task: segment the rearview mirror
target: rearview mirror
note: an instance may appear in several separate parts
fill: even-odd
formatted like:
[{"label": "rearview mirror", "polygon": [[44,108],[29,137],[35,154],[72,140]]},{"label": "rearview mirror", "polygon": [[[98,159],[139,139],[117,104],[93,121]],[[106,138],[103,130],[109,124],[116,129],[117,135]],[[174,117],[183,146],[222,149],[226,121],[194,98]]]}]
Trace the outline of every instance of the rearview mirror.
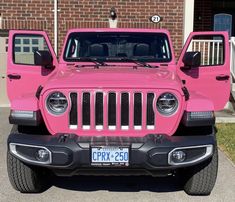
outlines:
[{"label": "rearview mirror", "polygon": [[49,51],[45,50],[38,50],[34,52],[34,61],[35,65],[39,65],[44,67],[47,68],[52,68],[53,66],[53,59]]},{"label": "rearview mirror", "polygon": [[201,52],[197,51],[195,52],[186,52],[183,58],[184,67],[187,68],[199,67],[201,64]]}]

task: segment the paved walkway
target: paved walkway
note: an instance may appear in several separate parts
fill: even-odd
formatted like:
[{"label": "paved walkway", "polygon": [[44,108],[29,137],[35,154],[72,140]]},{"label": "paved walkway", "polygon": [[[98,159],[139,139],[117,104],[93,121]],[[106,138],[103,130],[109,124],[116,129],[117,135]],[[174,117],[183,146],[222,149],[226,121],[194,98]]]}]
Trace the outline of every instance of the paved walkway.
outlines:
[{"label": "paved walkway", "polygon": [[61,201],[65,202],[70,201],[79,201],[84,202],[88,201],[103,202],[110,201],[114,202],[119,201],[125,202],[132,201],[137,202],[172,201],[182,202],[185,201],[201,201],[214,202],[218,201],[220,202],[225,201],[232,202],[235,198],[235,168],[222,152],[219,152],[219,171],[216,185],[210,196],[196,197],[188,196],[179,185],[180,180],[172,177],[168,178],[136,177],[77,177],[65,178],[57,177],[52,181],[53,186],[43,193],[39,194],[22,194],[13,190],[8,180],[6,168],[6,146],[7,136],[11,127],[8,123],[8,118],[9,110],[6,108],[0,108],[0,156],[2,157],[0,163],[0,202],[10,201],[8,202],[17,201],[15,202],[21,201],[38,202],[42,201],[57,202]]},{"label": "paved walkway", "polygon": [[216,119],[216,123],[235,123],[235,113],[229,110],[221,110],[223,111],[215,112]]}]

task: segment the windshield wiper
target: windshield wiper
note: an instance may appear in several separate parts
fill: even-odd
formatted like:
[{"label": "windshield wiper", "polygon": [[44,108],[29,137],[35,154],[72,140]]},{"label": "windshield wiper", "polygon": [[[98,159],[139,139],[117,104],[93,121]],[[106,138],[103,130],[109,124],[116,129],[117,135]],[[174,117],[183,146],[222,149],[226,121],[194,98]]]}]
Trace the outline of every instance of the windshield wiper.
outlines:
[{"label": "windshield wiper", "polygon": [[139,60],[135,58],[136,59],[132,58],[124,57],[119,59],[122,61],[131,62],[132,62],[143,67],[153,68],[157,68],[159,66],[153,66],[145,62]]},{"label": "windshield wiper", "polygon": [[[108,64],[107,64],[102,61],[97,60],[97,58],[85,57],[78,57],[80,58],[76,58],[76,60],[86,62],[93,62],[95,66],[95,68],[99,68],[101,66],[108,66]],[[85,67],[90,66],[92,65],[76,65],[76,67]]]}]

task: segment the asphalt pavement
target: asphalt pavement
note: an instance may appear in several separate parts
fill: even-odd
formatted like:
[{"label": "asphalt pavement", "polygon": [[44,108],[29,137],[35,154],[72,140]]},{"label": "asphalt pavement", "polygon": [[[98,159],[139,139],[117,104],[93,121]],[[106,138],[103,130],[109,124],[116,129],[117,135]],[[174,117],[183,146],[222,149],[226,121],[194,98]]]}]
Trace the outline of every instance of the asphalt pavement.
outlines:
[{"label": "asphalt pavement", "polygon": [[219,152],[219,169],[217,181],[213,191],[210,196],[188,196],[182,189],[180,185],[180,178],[175,177],[157,178],[143,176],[121,177],[94,177],[90,176],[62,177],[54,177],[52,180],[52,186],[44,192],[39,194],[22,194],[14,190],[9,183],[6,166],[6,159],[7,137],[12,126],[8,124],[9,108],[0,108],[0,155],[1,159],[0,164],[0,201],[3,202],[7,201],[12,202],[24,201],[37,202],[43,201],[56,202],[79,201],[84,202],[89,201],[103,202],[110,201],[114,202],[119,201],[125,202],[132,201],[137,202],[172,201],[182,202],[185,201],[205,201],[207,202],[226,201],[230,202],[235,200],[235,167],[222,152]]}]

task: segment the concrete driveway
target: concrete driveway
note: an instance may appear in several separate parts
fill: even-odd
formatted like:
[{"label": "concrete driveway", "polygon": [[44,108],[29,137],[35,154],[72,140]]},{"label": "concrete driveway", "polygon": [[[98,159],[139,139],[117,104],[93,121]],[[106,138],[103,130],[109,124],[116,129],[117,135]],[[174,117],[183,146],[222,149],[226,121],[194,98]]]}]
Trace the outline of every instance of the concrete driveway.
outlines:
[{"label": "concrete driveway", "polygon": [[0,108],[0,154],[1,158],[0,165],[0,201],[27,201],[34,202],[45,201],[56,202],[61,201],[65,202],[70,201],[103,201],[133,201],[137,202],[150,201],[175,201],[179,202],[186,201],[232,201],[233,197],[235,200],[235,168],[222,152],[219,153],[219,171],[216,185],[210,196],[197,197],[187,196],[179,185],[180,179],[172,177],[166,178],[138,177],[73,177],[69,178],[55,177],[52,181],[53,186],[43,193],[39,194],[22,194],[14,190],[9,183],[6,168],[6,145],[7,137],[11,128],[11,127],[8,123],[8,119],[9,109],[5,108]]}]

